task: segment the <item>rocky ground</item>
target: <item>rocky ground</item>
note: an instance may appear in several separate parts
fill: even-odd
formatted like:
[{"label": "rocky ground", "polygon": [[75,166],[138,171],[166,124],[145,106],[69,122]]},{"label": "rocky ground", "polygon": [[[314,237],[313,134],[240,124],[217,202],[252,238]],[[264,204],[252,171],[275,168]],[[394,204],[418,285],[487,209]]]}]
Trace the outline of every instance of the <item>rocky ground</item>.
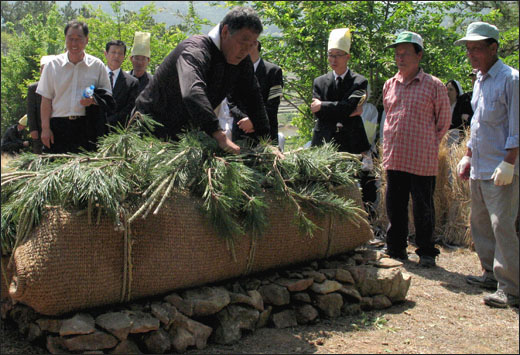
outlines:
[{"label": "rocky ground", "polygon": [[[277,325],[272,315],[280,313],[283,307],[269,304],[278,301],[272,300],[264,303],[264,310],[270,307],[274,310],[266,327],[262,327],[253,332],[245,327],[241,330],[242,336],[240,340],[218,345],[210,338],[207,346],[201,350],[191,346],[187,348],[187,353],[519,353],[519,332],[518,309],[492,309],[481,303],[485,291],[465,283],[464,275],[481,273],[476,253],[466,249],[443,249],[434,269],[421,269],[413,256],[398,269],[411,276],[411,284],[404,302],[395,302],[389,309],[381,305],[376,309],[367,305],[368,299],[360,300],[361,312],[347,312],[343,304],[339,317],[334,313],[326,314],[327,306],[319,303],[319,290],[317,286],[312,290],[312,284],[302,291],[289,291],[292,299],[296,293],[307,293],[312,298],[311,303],[298,303],[311,305],[320,314],[314,319],[308,319],[306,324],[296,325],[290,315]],[[40,341],[41,346],[32,345],[16,331],[16,327],[8,321],[2,321],[2,353],[47,353],[44,342]],[[322,273],[326,278],[319,283],[313,278],[317,285],[324,285],[325,281],[338,282],[327,270],[334,269],[334,265],[321,263],[309,266],[308,272]],[[298,277],[279,271],[278,278],[271,274],[272,281]],[[253,295],[248,294],[250,298],[241,302],[251,302],[251,309],[260,308]],[[277,284],[270,281],[256,288],[264,301],[266,294],[260,287]],[[337,312],[337,305],[330,308],[329,312]],[[301,281],[310,278],[302,274]],[[363,294],[369,291],[356,288]],[[325,294],[338,294],[337,290]],[[354,279],[360,276],[352,272]],[[343,287],[350,282],[342,281]],[[179,298],[186,299],[186,293]],[[312,312],[306,314],[312,318]],[[415,248],[409,247],[410,253]],[[300,280],[299,287],[304,287]],[[343,296],[343,303],[348,304]],[[371,264],[377,263],[372,259]]]}]

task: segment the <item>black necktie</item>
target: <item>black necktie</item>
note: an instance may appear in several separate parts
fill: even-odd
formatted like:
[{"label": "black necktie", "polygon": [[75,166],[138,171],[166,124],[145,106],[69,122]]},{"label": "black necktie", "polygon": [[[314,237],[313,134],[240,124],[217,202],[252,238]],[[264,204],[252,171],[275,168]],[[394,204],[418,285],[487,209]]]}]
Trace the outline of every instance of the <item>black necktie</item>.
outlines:
[{"label": "black necktie", "polygon": [[336,89],[339,89],[341,85],[342,81],[342,78],[338,76],[336,80]]},{"label": "black necktie", "polygon": [[114,74],[111,70],[109,73],[109,77],[111,86],[112,91],[114,86],[113,83],[113,78]]}]

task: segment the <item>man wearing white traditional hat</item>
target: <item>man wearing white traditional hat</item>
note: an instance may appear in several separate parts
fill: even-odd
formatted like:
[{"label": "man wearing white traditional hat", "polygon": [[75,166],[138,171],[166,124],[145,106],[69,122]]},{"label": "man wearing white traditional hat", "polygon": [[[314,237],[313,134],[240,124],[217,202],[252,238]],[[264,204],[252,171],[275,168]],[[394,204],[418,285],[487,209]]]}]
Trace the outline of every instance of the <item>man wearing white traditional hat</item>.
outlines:
[{"label": "man wearing white traditional hat", "polygon": [[468,26],[465,37],[455,42],[455,45],[465,45],[468,58],[473,68],[478,70],[472,100],[474,115],[472,119],[470,138],[468,142],[466,155],[460,161],[457,168],[460,177],[465,180],[469,179],[471,195],[471,234],[484,272],[482,276],[469,276],[465,279],[468,283],[497,291],[484,297],[484,303],[491,307],[519,306],[519,239],[514,223],[518,215],[519,199],[519,71],[506,65],[498,58],[499,32],[496,26],[483,22],[473,22]]},{"label": "man wearing white traditional hat", "polygon": [[1,142],[1,148],[2,152],[13,153],[11,154],[18,153],[23,149],[30,146],[29,141],[24,139],[24,131],[27,126],[27,115],[24,115],[17,123],[9,127],[6,131],[2,137]]},{"label": "man wearing white traditional hat", "polygon": [[216,140],[220,148],[231,153],[240,153],[240,147],[227,137],[219,125],[219,121],[215,111],[227,95],[231,94],[244,104],[252,122],[255,133],[261,138],[269,134],[269,123],[258,83],[254,75],[253,64],[249,55],[250,48],[255,45],[258,37],[263,29],[259,15],[250,7],[236,7],[227,13],[222,22],[213,28],[208,35],[194,35],[183,41],[165,58],[156,71],[153,79],[141,93],[136,101],[136,110],[141,113],[150,115],[164,126],[155,128],[154,134],[160,138],[178,139],[178,134],[187,128],[194,127],[205,132]]},{"label": "man wearing white traditional hat", "polygon": [[[41,101],[42,100],[41,95],[37,94],[36,91],[39,81],[33,83],[28,86],[27,97],[27,110],[29,133],[31,137],[32,143],[32,152],[35,154],[41,154],[43,145],[40,138],[41,128],[41,119],[40,115]],[[40,76],[43,71],[45,65],[51,61],[54,57],[56,56],[52,55],[41,56],[40,63]]]},{"label": "man wearing white traditional hat", "polygon": [[134,44],[130,56],[130,60],[132,64],[133,68],[129,73],[135,77],[139,80],[138,96],[146,86],[152,79],[152,75],[146,71],[151,59],[150,38],[150,33],[144,32],[135,32],[134,39]]},{"label": "man wearing white traditional hat", "polygon": [[351,35],[349,28],[340,28],[331,31],[328,43],[328,61],[332,71],[315,79],[313,85],[313,98],[310,108],[315,116],[315,126],[313,131],[312,146],[318,146],[334,140],[339,146],[339,150],[357,154],[367,152],[370,148],[361,116],[363,102],[366,98],[368,82],[365,77],[352,71],[347,67],[350,59]]},{"label": "man wearing white traditional hat", "polygon": [[438,78],[426,73],[419,67],[423,54],[423,39],[419,34],[408,31],[402,31],[394,42],[385,48],[393,48],[398,73],[386,81],[383,88],[383,103],[386,114],[384,125],[383,156],[383,167],[387,175],[386,200],[386,210],[389,221],[386,240],[387,252],[390,257],[407,260],[408,228],[408,206],[410,193],[413,201],[413,214],[415,229],[415,241],[418,247],[415,252],[420,257],[419,266],[432,267],[436,266],[435,257],[441,252],[435,246],[434,237],[435,223],[434,194],[436,178],[438,171],[438,155],[440,142],[448,130],[451,120],[451,110],[446,87]]}]

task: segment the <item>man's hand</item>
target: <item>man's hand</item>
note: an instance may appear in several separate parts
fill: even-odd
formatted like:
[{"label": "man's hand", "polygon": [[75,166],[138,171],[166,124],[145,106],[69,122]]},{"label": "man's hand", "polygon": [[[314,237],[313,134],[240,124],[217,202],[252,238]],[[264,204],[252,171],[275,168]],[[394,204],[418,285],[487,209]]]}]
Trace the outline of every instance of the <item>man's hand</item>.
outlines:
[{"label": "man's hand", "polygon": [[88,98],[84,98],[80,99],[80,104],[83,106],[87,107],[91,105],[96,104],[96,102],[94,98],[92,97]]},{"label": "man's hand", "polygon": [[321,110],[321,107],[322,103],[319,99],[315,98],[314,97],[310,106],[311,112],[314,113],[315,113]]},{"label": "man's hand", "polygon": [[220,148],[229,153],[235,154],[239,154],[240,152],[240,147],[234,143],[225,135],[224,131],[220,130],[216,130],[212,135],[213,137],[217,142]]},{"label": "man's hand", "polygon": [[469,178],[470,171],[471,165],[471,159],[472,158],[467,155],[465,155],[460,161],[457,166],[457,172],[460,178],[464,180],[468,180]]},{"label": "man's hand", "polygon": [[239,120],[237,124],[240,129],[246,133],[252,133],[256,130],[254,130],[254,126],[249,117],[246,117],[240,120]]},{"label": "man's hand", "polygon": [[29,147],[30,144],[29,141],[23,141],[23,146],[25,147]]},{"label": "man's hand", "polygon": [[34,130],[30,132],[30,135],[33,140],[37,140],[39,138],[38,135],[38,131],[36,130]]},{"label": "man's hand", "polygon": [[502,186],[511,184],[513,179],[514,171],[514,165],[503,161],[497,166],[491,178],[494,179],[494,184],[497,186]]},{"label": "man's hand", "polygon": [[49,128],[42,128],[41,136],[41,140],[44,145],[49,148],[51,144],[54,144],[54,138],[52,130]]},{"label": "man's hand", "polygon": [[356,110],[349,115],[349,117],[360,116],[361,116],[361,115],[363,111],[363,109],[362,104],[361,106],[357,106]]}]

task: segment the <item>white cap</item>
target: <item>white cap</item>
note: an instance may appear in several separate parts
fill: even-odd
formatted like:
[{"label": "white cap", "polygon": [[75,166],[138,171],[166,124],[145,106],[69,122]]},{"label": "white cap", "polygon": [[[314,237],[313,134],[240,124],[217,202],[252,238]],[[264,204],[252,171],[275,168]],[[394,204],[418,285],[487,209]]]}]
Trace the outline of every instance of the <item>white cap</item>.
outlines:
[{"label": "white cap", "polygon": [[337,49],[345,51],[346,53],[350,53],[351,39],[351,34],[349,28],[341,28],[332,30],[329,37],[328,46],[328,50]]},{"label": "white cap", "polygon": [[140,55],[144,56],[148,58],[151,58],[150,42],[150,33],[146,32],[135,32],[133,48],[132,49],[130,56],[135,56]]}]

